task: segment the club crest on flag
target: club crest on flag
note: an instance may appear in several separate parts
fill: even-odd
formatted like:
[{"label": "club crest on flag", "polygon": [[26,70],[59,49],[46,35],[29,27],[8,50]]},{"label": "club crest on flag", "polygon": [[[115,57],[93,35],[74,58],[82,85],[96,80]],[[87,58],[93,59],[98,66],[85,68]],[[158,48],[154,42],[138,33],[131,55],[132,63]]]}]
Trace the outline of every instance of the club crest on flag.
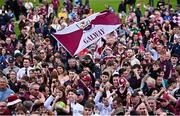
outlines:
[{"label": "club crest on flag", "polygon": [[75,25],[80,29],[83,29],[83,33],[84,32],[88,31],[92,29],[93,25],[92,25],[90,20],[86,20],[88,21],[83,21],[78,24]]},{"label": "club crest on flag", "polygon": [[116,29],[120,26],[120,21],[118,17],[115,13],[107,11],[105,11],[101,12],[95,13],[78,22],[76,22],[72,24],[65,28],[64,29],[52,34],[52,35],[72,56],[76,55],[86,48],[90,45],[96,42],[102,37],[110,33]]}]

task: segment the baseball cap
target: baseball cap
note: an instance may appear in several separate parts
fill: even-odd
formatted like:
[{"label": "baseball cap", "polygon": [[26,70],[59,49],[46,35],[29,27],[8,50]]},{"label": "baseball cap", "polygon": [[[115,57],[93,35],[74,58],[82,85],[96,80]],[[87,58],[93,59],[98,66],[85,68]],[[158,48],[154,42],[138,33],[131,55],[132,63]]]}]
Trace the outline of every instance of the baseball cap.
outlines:
[{"label": "baseball cap", "polygon": [[15,50],[14,53],[14,55],[18,53],[19,53],[23,54],[19,51],[21,50]]},{"label": "baseball cap", "polygon": [[119,72],[115,71],[114,73],[113,71],[112,77],[119,77]]},{"label": "baseball cap", "polygon": [[13,56],[16,58],[20,56],[24,56],[20,53],[17,53]]},{"label": "baseball cap", "polygon": [[7,106],[11,106],[16,104],[20,102],[21,102],[21,101],[17,95],[13,94],[9,96],[8,95],[7,102],[8,100],[7,105]]},{"label": "baseball cap", "polygon": [[134,91],[131,96],[132,97],[140,96],[138,95],[140,94],[136,91]]},{"label": "baseball cap", "polygon": [[76,90],[76,95],[84,95],[84,90],[83,89],[80,89]]},{"label": "baseball cap", "polygon": [[14,62],[14,58],[13,57],[9,57],[8,59],[8,63],[13,63]]},{"label": "baseball cap", "polygon": [[20,53],[17,53],[13,56],[16,58],[20,56],[22,57],[24,55]]}]

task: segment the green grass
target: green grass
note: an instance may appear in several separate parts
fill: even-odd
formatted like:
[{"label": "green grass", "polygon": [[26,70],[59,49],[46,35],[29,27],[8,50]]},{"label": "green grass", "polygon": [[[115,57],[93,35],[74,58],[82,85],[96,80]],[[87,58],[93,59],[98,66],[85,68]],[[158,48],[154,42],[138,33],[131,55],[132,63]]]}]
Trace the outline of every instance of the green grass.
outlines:
[{"label": "green grass", "polygon": [[0,6],[4,5],[4,0],[0,0]]},{"label": "green grass", "polygon": [[[105,5],[109,5],[113,7],[117,13],[117,11],[119,3],[123,0],[90,0],[90,5],[92,9],[96,12],[101,11],[105,9]],[[149,0],[136,0],[136,3],[139,3],[143,5],[148,3]],[[34,6],[38,6],[40,5],[39,0],[35,0],[37,2],[34,2],[34,0],[31,0],[33,2]],[[171,0],[173,8],[175,9],[176,4],[176,0]],[[0,0],[0,6],[4,5],[4,1],[6,0]],[[61,8],[64,0],[59,0],[60,2],[60,6]],[[153,0],[155,1],[154,3],[155,7],[156,5],[159,0]],[[142,12],[144,12],[144,8],[142,7]],[[52,0],[48,0],[48,3],[52,2],[50,1]],[[165,0],[166,3],[168,3],[168,0]],[[85,0],[83,0],[84,3]]]},{"label": "green grass", "polygon": [[[105,6],[105,5],[109,5],[112,6],[117,12],[118,6],[118,4],[123,0],[90,0],[90,5],[92,9],[96,12],[104,10]],[[136,3],[147,4],[149,0],[136,0]],[[39,2],[39,0],[35,0],[37,1],[35,3],[34,0],[30,0],[33,2],[34,6],[36,6],[40,5]],[[171,0],[172,2],[173,8],[175,8],[176,4],[176,0]],[[0,6],[4,5],[4,1],[6,0],[0,0]],[[62,6],[62,4],[64,0],[59,0],[60,2],[61,8]],[[159,0],[153,0],[155,1],[155,5],[154,3],[155,7],[156,5]],[[52,2],[50,1],[52,0],[48,0],[48,3]],[[165,0],[166,4],[168,1],[169,0]],[[83,0],[84,3],[85,0]]]},{"label": "green grass", "polygon": [[93,8],[95,12],[104,10],[105,9],[105,5],[109,5],[113,7],[113,8],[117,10],[118,9],[118,5],[120,0],[90,0],[90,5],[92,8],[92,10]]},{"label": "green grass", "polygon": [[[114,8],[117,13],[119,3],[123,0],[90,0],[90,5],[91,7],[95,12],[102,11],[105,9],[105,5],[109,5],[113,7],[113,10]],[[148,3],[149,0],[136,0],[136,4],[139,3],[143,6],[143,5]],[[40,5],[39,0],[35,0],[37,1],[35,3],[34,0],[30,0],[33,2],[34,6],[38,6]],[[173,8],[175,9],[176,7],[176,0],[171,0]],[[15,26],[15,31],[18,36],[19,32],[19,31],[17,23]],[[0,0],[0,6],[4,5],[4,1],[6,0]],[[60,0],[60,7],[62,7],[63,3],[64,0]],[[158,1],[160,0],[153,0],[155,1],[154,4],[156,6]],[[142,9],[141,9],[144,14],[144,9],[142,6]],[[168,3],[168,0],[165,0],[165,3]],[[48,3],[52,2],[50,1],[52,0],[48,0]],[[127,9],[128,11],[128,7],[127,5]],[[85,0],[83,0],[84,3]]]},{"label": "green grass", "polygon": [[[118,4],[123,0],[90,0],[90,5],[92,9],[96,12],[104,10],[105,6],[105,5],[109,5],[112,6],[117,12],[118,6]],[[149,0],[136,0],[136,3],[147,4]],[[34,0],[30,0],[33,2],[34,6],[36,6],[40,5],[39,2],[39,0],[35,0],[37,1],[35,3]],[[173,8],[175,8],[176,4],[176,0],[171,0],[172,2]],[[0,0],[0,6],[4,5],[4,1],[6,0]],[[61,5],[61,8],[64,0],[59,0]],[[159,0],[154,0],[155,2],[155,7],[156,5]],[[51,1],[52,0],[48,0],[49,4]],[[166,4],[168,1],[169,0],[165,0]],[[85,0],[83,0],[84,3]],[[143,11],[143,8],[142,9]]]}]

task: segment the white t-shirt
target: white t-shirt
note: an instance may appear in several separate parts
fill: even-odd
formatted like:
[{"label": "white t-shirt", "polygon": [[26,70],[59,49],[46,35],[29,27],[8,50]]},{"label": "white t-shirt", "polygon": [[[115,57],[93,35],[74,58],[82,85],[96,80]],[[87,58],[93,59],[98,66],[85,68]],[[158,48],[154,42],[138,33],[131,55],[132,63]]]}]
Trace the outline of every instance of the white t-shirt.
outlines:
[{"label": "white t-shirt", "polygon": [[78,103],[71,103],[71,105],[73,116],[82,116],[83,114],[84,107],[80,104]]}]

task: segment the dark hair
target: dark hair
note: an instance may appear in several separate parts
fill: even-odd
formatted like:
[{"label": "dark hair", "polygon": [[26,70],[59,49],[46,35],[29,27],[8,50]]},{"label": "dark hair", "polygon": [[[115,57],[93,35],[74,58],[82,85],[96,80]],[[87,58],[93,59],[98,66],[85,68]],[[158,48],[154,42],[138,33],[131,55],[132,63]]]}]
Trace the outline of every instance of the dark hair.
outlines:
[{"label": "dark hair", "polygon": [[43,84],[41,84],[39,90],[41,92],[45,92],[45,90],[46,86]]},{"label": "dark hair", "polygon": [[171,77],[173,78],[168,79],[167,84],[168,82],[168,87],[177,82],[175,78],[176,77]]},{"label": "dark hair", "polygon": [[47,83],[48,81],[48,78],[44,73],[43,75],[39,76],[42,77],[44,82],[42,83],[46,85],[49,83]]},{"label": "dark hair", "polygon": [[34,56],[33,59],[37,60],[39,62],[40,61],[40,57],[38,56]]},{"label": "dark hair", "polygon": [[161,67],[158,71],[158,75],[159,74],[162,72],[164,72],[164,71]]},{"label": "dark hair", "polygon": [[108,72],[106,71],[105,71],[101,74],[103,75],[107,75],[109,77],[110,76]]},{"label": "dark hair", "polygon": [[102,94],[102,98],[106,98],[107,96],[106,92],[104,91]]},{"label": "dark hair", "polygon": [[133,110],[131,112],[130,110],[130,115],[134,116],[132,115],[138,115],[137,111]]},{"label": "dark hair", "polygon": [[31,71],[32,72],[36,71],[34,69],[30,69],[29,72]]},{"label": "dark hair", "polygon": [[73,72],[76,73],[76,70],[75,69],[71,69],[69,70],[68,71],[68,75],[69,73],[69,72]]},{"label": "dark hair", "polygon": [[123,66],[131,66],[130,62],[127,60],[123,62],[122,65]]},{"label": "dark hair", "polygon": [[158,91],[159,93],[159,89],[155,88],[151,88],[147,94],[147,96],[151,96],[153,92],[154,91]]},{"label": "dark hair", "polygon": [[76,93],[76,90],[74,89],[69,89],[67,92],[67,94],[70,92]]},{"label": "dark hair", "polygon": [[24,58],[23,57],[23,62],[25,60],[29,60],[30,62],[30,58],[26,58],[28,57]]},{"label": "dark hair", "polygon": [[121,98],[117,96],[117,97],[114,98],[113,101],[117,101],[118,104],[122,104],[123,102]]},{"label": "dark hair", "polygon": [[90,102],[92,101],[87,101],[84,106],[84,107],[92,109],[94,109],[94,103]]},{"label": "dark hair", "polygon": [[44,103],[40,103],[42,104],[36,104],[32,106],[31,114],[33,111],[37,111],[40,107],[44,107]]},{"label": "dark hair", "polygon": [[1,48],[0,51],[0,55],[2,55],[2,50],[5,49],[6,51],[6,55],[7,53],[7,49],[5,48]]},{"label": "dark hair", "polygon": [[178,55],[176,54],[172,54],[171,57],[177,57],[178,59]]},{"label": "dark hair", "polygon": [[138,64],[134,64],[132,67],[132,69],[136,69],[136,68],[140,69],[141,67],[142,66]]},{"label": "dark hair", "polygon": [[159,62],[158,61],[154,61],[153,60],[152,65],[159,65]]},{"label": "dark hair", "polygon": [[35,68],[34,71],[41,71],[41,69],[39,68]]},{"label": "dark hair", "polygon": [[113,66],[115,64],[113,60],[109,60],[107,63],[107,66]]},{"label": "dark hair", "polygon": [[27,81],[29,81],[31,79],[27,76],[25,75],[20,79]]},{"label": "dark hair", "polygon": [[41,66],[44,68],[50,65],[47,64],[49,63],[44,62],[44,64],[43,62]]},{"label": "dark hair", "polygon": [[19,87],[20,88],[26,91],[28,90],[28,87],[26,85],[22,84],[20,84]]},{"label": "dark hair", "polygon": [[127,70],[125,68],[121,68],[119,71],[119,73],[120,77],[123,73],[124,72]]}]

